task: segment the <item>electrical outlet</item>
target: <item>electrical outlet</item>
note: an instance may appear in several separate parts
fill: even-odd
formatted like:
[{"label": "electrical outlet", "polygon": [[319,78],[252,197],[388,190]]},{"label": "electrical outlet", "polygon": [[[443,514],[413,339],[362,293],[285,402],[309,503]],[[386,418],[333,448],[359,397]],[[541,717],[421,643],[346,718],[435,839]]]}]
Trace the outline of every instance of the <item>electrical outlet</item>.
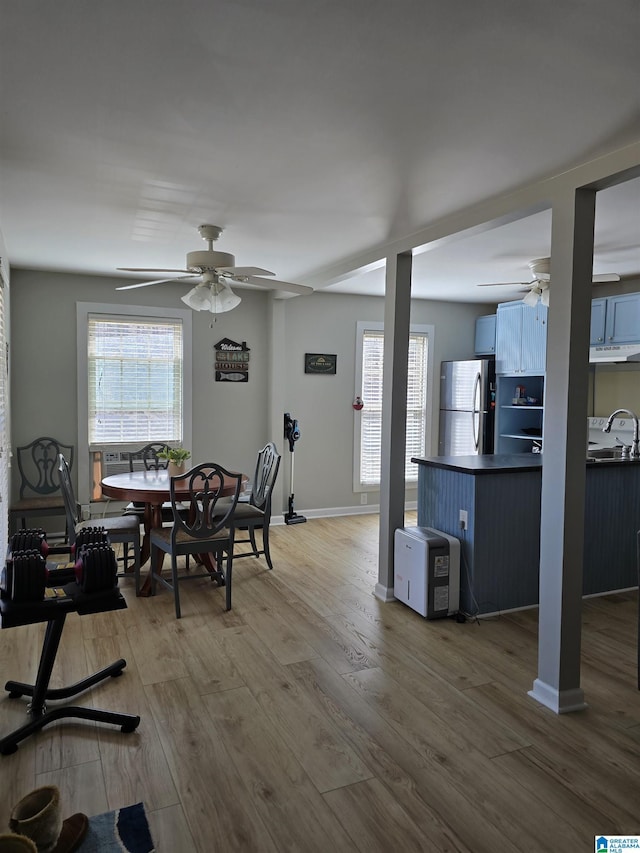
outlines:
[{"label": "electrical outlet", "polygon": [[460,509],[459,514],[459,519],[460,529],[464,530],[468,530],[468,511]]},{"label": "electrical outlet", "polygon": [[368,501],[368,497],[367,493],[361,493],[361,505],[366,505]]}]

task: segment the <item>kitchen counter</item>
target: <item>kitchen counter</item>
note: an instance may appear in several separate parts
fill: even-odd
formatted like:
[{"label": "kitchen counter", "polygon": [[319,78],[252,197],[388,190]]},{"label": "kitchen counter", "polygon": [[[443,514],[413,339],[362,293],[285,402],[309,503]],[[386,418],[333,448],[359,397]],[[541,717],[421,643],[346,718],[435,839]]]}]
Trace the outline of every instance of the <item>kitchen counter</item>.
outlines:
[{"label": "kitchen counter", "polygon": [[[461,544],[461,610],[483,614],[537,605],[540,551],[540,521],[542,456],[535,454],[412,458],[418,465],[418,525],[437,529],[458,538]],[[583,595],[598,594],[637,586],[636,551],[636,532],[640,526],[640,460],[594,460],[586,462],[585,521]],[[467,511],[467,530],[460,529],[460,510]]]},{"label": "kitchen counter", "polygon": [[[492,474],[497,472],[512,473],[520,471],[530,471],[541,470],[542,464],[542,454],[491,454],[486,455],[454,456],[414,457],[411,461],[415,463],[453,471],[462,471],[472,475]],[[609,465],[640,465],[640,459],[623,459],[619,457],[590,459],[586,456],[586,463],[587,467]]]},{"label": "kitchen counter", "polygon": [[540,454],[488,454],[484,455],[454,456],[420,457],[412,458],[411,462],[454,471],[463,471],[470,474],[477,475],[500,472],[528,471],[541,469],[542,461]]}]

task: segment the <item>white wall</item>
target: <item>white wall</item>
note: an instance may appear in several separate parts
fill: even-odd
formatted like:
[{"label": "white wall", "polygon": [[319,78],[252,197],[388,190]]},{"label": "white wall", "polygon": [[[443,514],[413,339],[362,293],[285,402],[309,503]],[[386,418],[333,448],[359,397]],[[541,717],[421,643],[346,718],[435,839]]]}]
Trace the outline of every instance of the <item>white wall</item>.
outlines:
[{"label": "white wall", "polygon": [[[295,450],[295,505],[297,511],[360,505],[360,496],[353,493],[352,478],[355,332],[357,320],[383,320],[384,299],[380,297],[365,297],[317,292],[308,297],[289,299],[277,305],[284,314],[285,333],[271,331],[274,325],[270,293],[243,289],[241,306],[213,321],[213,315],[193,312],[193,461],[211,458],[252,474],[257,449],[272,438],[284,454],[280,486],[285,502],[289,487],[289,454],[282,432],[282,413],[288,411],[299,420],[303,435]],[[77,410],[75,305],[77,301],[180,307],[184,286],[169,283],[127,292],[115,291],[122,279],[14,269],[12,275],[12,418],[14,447],[48,433],[77,446]],[[415,301],[411,321],[435,325],[434,361],[473,356],[475,317],[488,311],[486,306]],[[214,383],[214,343],[225,337],[246,342],[251,351],[249,383]],[[305,375],[304,352],[337,353],[337,376]],[[283,411],[274,415],[269,403],[269,382],[273,379]],[[283,365],[274,378],[268,374],[273,363]],[[437,420],[430,452],[437,448]],[[369,494],[369,503],[378,503],[378,493]],[[437,382],[434,401],[437,416]]]},{"label": "white wall", "polygon": [[[355,341],[357,321],[384,320],[384,299],[380,297],[363,297],[319,292],[303,299],[288,300],[287,304],[285,345],[288,353],[286,380],[286,410],[299,419],[302,436],[295,449],[295,502],[297,511],[315,508],[360,506],[360,495],[353,492],[353,433],[354,413],[352,406],[355,390]],[[473,357],[476,316],[487,312],[487,306],[419,301],[413,302],[411,322],[435,325],[433,357],[436,366],[434,394],[435,417],[431,453],[437,452],[438,366],[443,359]],[[335,376],[304,374],[304,352],[337,353],[337,372]],[[373,492],[367,495],[369,504],[379,504],[379,493]],[[416,500],[415,489],[407,493],[407,500]],[[287,462],[285,457],[285,480],[288,484]]]}]

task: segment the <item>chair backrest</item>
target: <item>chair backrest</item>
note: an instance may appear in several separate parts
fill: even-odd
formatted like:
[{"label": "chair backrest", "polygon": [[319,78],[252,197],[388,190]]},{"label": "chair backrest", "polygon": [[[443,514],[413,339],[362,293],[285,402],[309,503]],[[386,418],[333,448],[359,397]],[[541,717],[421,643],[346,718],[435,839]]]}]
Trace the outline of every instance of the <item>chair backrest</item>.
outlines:
[{"label": "chair backrest", "polygon": [[64,444],[51,437],[39,437],[27,445],[17,447],[17,461],[21,479],[19,495],[21,499],[27,496],[36,495],[51,495],[60,491],[60,485],[55,473],[59,453],[67,454],[69,467],[73,465],[74,446]]},{"label": "chair backrest", "polygon": [[[170,497],[174,519],[172,531],[172,541],[174,545],[179,532],[183,531],[190,537],[203,540],[212,538],[223,528],[229,526],[239,497],[242,481],[242,474],[228,471],[221,466],[214,463],[204,463],[193,468],[183,475],[170,478]],[[186,481],[189,491],[189,497],[176,497],[175,482],[180,481],[181,494]],[[224,515],[216,515],[216,505],[221,497],[228,498],[224,503]],[[188,513],[184,510],[188,504]]]},{"label": "chair backrest", "polygon": [[58,456],[58,467],[59,481],[66,512],[69,542],[72,546],[75,542],[75,527],[81,519],[80,512],[75,496],[71,479],[69,466],[63,454],[61,452]]},{"label": "chair backrest", "polygon": [[138,450],[129,453],[129,469],[132,473],[135,469],[135,462],[142,462],[145,470],[159,470],[168,468],[169,459],[159,459],[157,454],[167,449],[167,443],[155,442],[146,445]]},{"label": "chair backrest", "polygon": [[258,454],[254,480],[249,502],[267,514],[270,510],[272,490],[275,483],[281,458],[274,443],[270,441]]}]

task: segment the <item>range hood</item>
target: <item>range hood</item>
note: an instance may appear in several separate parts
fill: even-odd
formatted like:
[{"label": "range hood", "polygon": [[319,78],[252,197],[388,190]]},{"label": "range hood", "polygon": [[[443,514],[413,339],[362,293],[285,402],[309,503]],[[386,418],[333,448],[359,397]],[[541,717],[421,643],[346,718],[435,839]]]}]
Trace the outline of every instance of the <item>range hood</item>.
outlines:
[{"label": "range hood", "polygon": [[627,363],[640,362],[640,344],[625,344],[627,345],[591,346],[589,350],[589,363]]}]

